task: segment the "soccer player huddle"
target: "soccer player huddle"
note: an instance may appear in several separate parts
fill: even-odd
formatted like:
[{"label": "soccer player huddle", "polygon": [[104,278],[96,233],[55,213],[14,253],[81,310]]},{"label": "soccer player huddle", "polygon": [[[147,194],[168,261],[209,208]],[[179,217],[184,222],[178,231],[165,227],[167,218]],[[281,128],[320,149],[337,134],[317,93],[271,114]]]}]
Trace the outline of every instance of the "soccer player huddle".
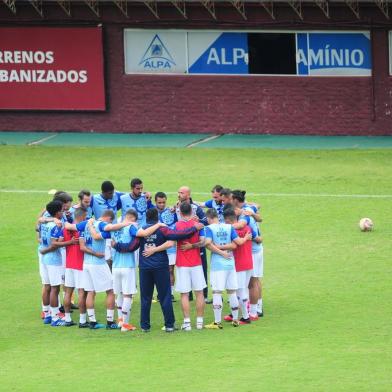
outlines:
[{"label": "soccer player huddle", "polygon": [[[101,186],[101,193],[92,195],[89,190],[80,190],[77,204],[73,204],[73,198],[66,192],[58,191],[40,214],[37,224],[39,265],[42,284],[42,316],[44,324],[69,327],[76,325],[71,316],[72,309],[79,309],[79,328],[101,329],[120,329],[125,332],[137,329],[130,321],[133,300],[137,292],[137,270],[139,274],[140,308],[140,327],[143,332],[151,331],[150,313],[155,287],[164,318],[164,331],[170,332],[176,331],[173,307],[174,290],[179,293],[183,319],[181,330],[191,331],[190,303],[195,295],[196,318],[195,329],[222,329],[223,293],[227,292],[230,313],[223,318],[235,328],[242,324],[249,324],[263,316],[262,300],[263,252],[262,239],[258,224],[261,220],[258,205],[245,201],[245,191],[228,189],[219,185],[213,186],[211,199],[200,203],[192,200],[190,187],[183,186],[178,189],[178,202],[173,206],[169,206],[165,192],[157,192],[152,200],[151,194],[143,191],[143,183],[139,178],[131,179],[129,193],[116,192],[111,181],[104,181]],[[106,324],[98,323],[95,312],[95,293],[106,293]],[[205,305],[212,303],[214,322],[204,325]],[[212,301],[208,298],[207,249],[211,252],[209,281],[212,292]],[[72,303],[73,294],[77,289],[78,305]],[[61,286],[64,294],[62,306],[60,299]],[[115,320],[115,308],[118,313]]]}]

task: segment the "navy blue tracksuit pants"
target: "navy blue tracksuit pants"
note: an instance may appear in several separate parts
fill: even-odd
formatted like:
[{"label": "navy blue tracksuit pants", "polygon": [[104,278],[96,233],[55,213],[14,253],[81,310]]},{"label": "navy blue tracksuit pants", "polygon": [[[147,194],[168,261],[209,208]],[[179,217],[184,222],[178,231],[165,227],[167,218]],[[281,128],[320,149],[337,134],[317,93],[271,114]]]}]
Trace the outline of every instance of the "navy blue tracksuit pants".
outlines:
[{"label": "navy blue tracksuit pants", "polygon": [[150,312],[154,288],[154,284],[156,286],[159,300],[164,317],[165,328],[173,328],[175,320],[172,303],[171,294],[170,278],[168,265],[163,268],[151,269],[139,269],[139,278],[141,301],[141,308],[140,325],[142,329],[149,330],[151,326],[150,321]]}]

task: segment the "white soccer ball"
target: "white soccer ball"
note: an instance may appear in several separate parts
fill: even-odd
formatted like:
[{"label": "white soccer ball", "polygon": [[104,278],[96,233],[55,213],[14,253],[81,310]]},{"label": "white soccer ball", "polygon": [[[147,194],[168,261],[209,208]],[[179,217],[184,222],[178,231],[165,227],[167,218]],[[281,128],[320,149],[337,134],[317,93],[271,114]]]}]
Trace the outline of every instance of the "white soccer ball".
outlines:
[{"label": "white soccer ball", "polygon": [[373,227],[373,221],[369,218],[362,218],[359,223],[359,227],[361,231],[365,232],[366,231],[372,231]]}]

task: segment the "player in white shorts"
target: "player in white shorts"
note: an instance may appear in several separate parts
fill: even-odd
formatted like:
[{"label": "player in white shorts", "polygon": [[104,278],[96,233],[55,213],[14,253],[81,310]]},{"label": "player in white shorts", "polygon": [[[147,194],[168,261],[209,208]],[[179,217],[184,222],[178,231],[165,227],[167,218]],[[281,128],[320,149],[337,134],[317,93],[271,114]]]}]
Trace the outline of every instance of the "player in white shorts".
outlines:
[{"label": "player in white shorts", "polygon": [[[263,316],[262,299],[262,286],[261,279],[263,276],[263,247],[261,234],[257,223],[252,216],[242,214],[239,218],[239,222],[243,221],[255,231],[258,235],[257,239],[253,239],[252,244],[253,271],[249,286],[250,306],[250,319],[255,322],[258,318]],[[232,195],[233,199],[233,203],[235,207],[241,210],[246,210],[250,211],[253,209],[245,204],[245,191],[235,190]]]},{"label": "player in white shorts", "polygon": [[243,238],[239,238],[232,225],[224,223],[219,223],[219,218],[216,209],[209,209],[206,213],[209,225],[206,228],[206,247],[211,250],[211,264],[210,281],[213,293],[213,298],[214,322],[206,326],[206,328],[213,329],[222,329],[221,318],[222,320],[222,294],[225,289],[228,293],[231,310],[233,317],[232,326],[239,326],[238,315],[239,304],[236,292],[238,285],[234,259],[231,250],[236,248],[237,245],[242,245],[247,239]]},{"label": "player in white shorts", "polygon": [[[41,242],[39,250],[42,255],[40,269],[42,283],[44,287],[42,300],[44,313],[44,324],[50,324],[55,327],[64,325],[65,321],[60,318],[59,311],[59,301],[58,299],[60,287],[63,281],[64,271],[61,258],[60,247],[66,245],[66,242],[61,242],[62,238],[62,229],[57,226],[54,221],[40,224],[40,240]],[[62,203],[59,201],[52,201],[46,205],[46,210],[52,218],[60,219],[62,215]]]},{"label": "player in white shorts", "polygon": [[[110,238],[110,231],[118,230],[125,226],[125,223],[110,224],[115,218],[113,210],[104,210],[100,218],[96,221],[90,220],[80,239],[80,245],[81,249],[84,253],[83,276],[83,287],[87,294],[86,305],[90,328],[93,329],[103,328],[106,326],[96,321],[94,305],[96,292],[106,292],[107,320],[106,329],[116,329],[120,327],[114,321],[114,313],[115,299],[113,291],[113,285],[111,272],[109,267],[104,258],[105,240]],[[90,228],[94,227],[94,233]]]}]

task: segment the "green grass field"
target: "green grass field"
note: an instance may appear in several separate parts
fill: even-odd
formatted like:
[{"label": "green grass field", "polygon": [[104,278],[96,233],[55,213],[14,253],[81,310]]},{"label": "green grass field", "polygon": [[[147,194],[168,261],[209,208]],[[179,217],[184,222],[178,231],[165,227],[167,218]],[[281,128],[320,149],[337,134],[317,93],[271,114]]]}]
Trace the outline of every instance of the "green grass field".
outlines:
[{"label": "green grass field", "polygon": [[[82,148],[0,146],[1,175],[1,205],[0,235],[1,247],[0,280],[1,284],[0,373],[0,390],[102,391],[107,390],[146,391],[342,391],[387,391],[391,390],[392,260],[392,150],[286,151],[275,150]],[[74,191],[85,187],[98,191],[101,181],[111,179],[119,190],[128,191],[131,177],[142,177],[146,190],[175,192],[180,185],[188,185],[196,192],[208,192],[215,183],[264,195],[248,197],[262,205],[264,243],[265,249],[264,318],[247,326],[233,328],[228,324],[222,331],[208,330],[169,334],[159,331],[163,321],[158,303],[153,305],[153,332],[145,335],[138,331],[124,335],[117,331],[94,331],[44,326],[40,319],[40,283],[33,225],[38,213],[51,197],[43,192],[3,192],[7,190],[46,191],[53,188]],[[364,216],[372,217],[376,229],[368,234],[360,232],[356,223]],[[131,318],[136,324],[139,316],[139,300],[137,296]],[[104,319],[103,297],[98,296],[98,318]],[[212,307],[206,307],[206,321],[212,321]],[[175,305],[177,320],[182,320],[178,301]],[[205,200],[208,196],[195,193],[194,199]],[[356,195],[387,195],[381,198]]]}]

